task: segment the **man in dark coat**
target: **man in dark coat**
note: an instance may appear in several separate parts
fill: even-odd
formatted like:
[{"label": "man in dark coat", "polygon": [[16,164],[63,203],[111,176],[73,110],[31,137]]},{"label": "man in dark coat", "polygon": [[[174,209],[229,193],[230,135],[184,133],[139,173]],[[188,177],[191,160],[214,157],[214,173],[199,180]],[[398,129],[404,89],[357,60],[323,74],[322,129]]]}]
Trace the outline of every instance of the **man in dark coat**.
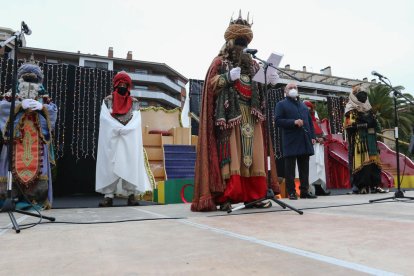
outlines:
[{"label": "man in dark coat", "polygon": [[315,135],[312,120],[307,106],[300,101],[298,97],[298,90],[296,84],[290,82],[285,88],[286,98],[278,103],[275,108],[275,120],[276,126],[282,128],[282,151],[285,162],[285,169],[286,187],[289,195],[289,199],[293,200],[297,199],[294,182],[296,162],[297,160],[300,182],[300,198],[317,198],[308,191],[309,187],[309,156],[314,154],[313,144],[315,143]]}]

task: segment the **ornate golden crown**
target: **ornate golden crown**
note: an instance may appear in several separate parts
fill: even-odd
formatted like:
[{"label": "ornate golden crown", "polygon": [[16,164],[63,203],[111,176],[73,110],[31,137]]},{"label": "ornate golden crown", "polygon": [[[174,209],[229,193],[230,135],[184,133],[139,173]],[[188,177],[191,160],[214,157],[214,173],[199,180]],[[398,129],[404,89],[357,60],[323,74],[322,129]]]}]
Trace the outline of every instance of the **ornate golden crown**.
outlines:
[{"label": "ornate golden crown", "polygon": [[253,20],[250,24],[249,19],[249,12],[246,20],[243,19],[241,14],[241,10],[239,10],[239,16],[237,19],[233,20],[233,15],[231,18],[230,23],[224,35],[225,40],[228,41],[235,38],[242,37],[246,39],[249,44],[253,38],[253,33],[251,29],[251,25],[253,24]]},{"label": "ornate golden crown", "polygon": [[246,20],[242,18],[241,10],[239,10],[239,15],[237,19],[233,19],[233,14],[232,16],[230,20],[230,21],[229,25],[236,24],[243,25],[251,27],[253,24],[253,19],[251,23],[249,21],[249,12],[248,12]]}]

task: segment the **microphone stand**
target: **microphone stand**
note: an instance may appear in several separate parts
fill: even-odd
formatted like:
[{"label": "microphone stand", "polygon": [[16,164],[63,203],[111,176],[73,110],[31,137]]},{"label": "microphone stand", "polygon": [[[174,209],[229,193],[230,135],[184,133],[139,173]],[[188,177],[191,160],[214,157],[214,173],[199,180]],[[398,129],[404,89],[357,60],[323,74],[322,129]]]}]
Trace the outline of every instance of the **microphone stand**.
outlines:
[{"label": "microphone stand", "polygon": [[410,200],[414,200],[414,197],[407,197],[404,195],[404,191],[401,190],[400,167],[399,141],[398,130],[399,120],[397,108],[397,95],[401,96],[407,100],[411,105],[414,105],[414,103],[400,92],[396,89],[389,83],[385,81],[383,76],[379,76],[380,81],[390,88],[393,93],[394,111],[394,118],[395,128],[394,133],[396,149],[396,154],[397,176],[397,190],[394,194],[394,196],[384,198],[380,199],[369,200],[370,203],[386,200],[390,199],[405,198]]},{"label": "microphone stand", "polygon": [[284,209],[288,208],[296,212],[301,215],[303,214],[303,211],[297,209],[276,198],[272,188],[271,187],[271,176],[270,147],[271,145],[269,141],[270,129],[270,118],[267,105],[268,105],[267,92],[267,70],[269,66],[289,76],[298,81],[302,81],[301,80],[277,68],[270,63],[259,58],[252,54],[253,58],[262,62],[264,67],[265,87],[266,90],[264,94],[265,101],[266,105],[265,110],[266,108],[266,116],[268,117],[266,121],[266,140],[265,140],[267,148],[267,184],[268,188],[265,196],[259,199],[228,210],[227,213],[229,213],[245,208],[247,208],[265,200],[271,200],[278,204]]},{"label": "microphone stand", "polygon": [[50,221],[55,221],[55,218],[41,215],[40,212],[37,214],[30,212],[15,209],[15,205],[16,201],[12,197],[12,187],[13,177],[12,172],[13,156],[14,134],[15,106],[15,100],[17,92],[17,60],[17,56],[19,45],[21,41],[21,33],[23,30],[23,24],[21,27],[21,31],[17,31],[14,35],[4,42],[0,44],[0,48],[4,47],[5,45],[14,40],[15,44],[14,51],[13,70],[12,77],[12,90],[10,112],[9,119],[8,134],[8,159],[7,188],[7,197],[0,211],[1,212],[7,212],[13,225],[13,229],[18,233],[20,233],[20,227],[15,218],[13,212],[16,212],[22,214],[46,219]]},{"label": "microphone stand", "polygon": [[[256,56],[255,54],[256,53],[252,54],[252,57],[257,60],[263,63],[264,67],[265,77],[265,84],[267,88],[267,75],[266,75],[268,67],[270,67],[276,69],[277,71],[282,73],[290,77],[299,82],[302,82],[302,80],[292,75],[281,69],[274,66],[273,65],[272,63],[268,63],[268,62],[261,59]],[[267,99],[267,96],[266,97]]]}]

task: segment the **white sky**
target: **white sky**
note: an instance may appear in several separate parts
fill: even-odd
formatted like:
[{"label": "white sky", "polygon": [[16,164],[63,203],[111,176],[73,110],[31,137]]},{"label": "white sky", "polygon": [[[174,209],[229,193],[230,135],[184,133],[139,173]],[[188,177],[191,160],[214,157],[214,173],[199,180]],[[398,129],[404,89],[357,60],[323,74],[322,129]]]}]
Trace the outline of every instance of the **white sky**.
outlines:
[{"label": "white sky", "polygon": [[375,70],[388,77],[394,86],[401,85],[406,88],[405,92],[414,93],[414,0],[345,0],[271,0],[265,1],[241,0],[237,1],[215,0],[202,1],[192,0],[148,0],[144,1],[122,0],[73,0],[69,1],[49,0],[0,0],[1,7],[0,26],[17,29],[23,19],[34,33],[27,37],[27,45],[31,47],[105,55],[110,46],[114,47],[114,56],[125,58],[128,50],[133,51],[133,59],[165,63],[188,78],[203,79],[212,59],[216,56],[224,41],[223,35],[232,14],[236,17],[240,8],[245,18],[248,10],[254,21],[253,28],[254,38],[249,47],[259,49],[257,56],[265,60],[273,50],[285,55],[281,65],[290,64],[292,69],[300,69],[305,65],[308,71],[319,73],[320,69],[331,66],[333,75],[352,79],[373,78],[370,73]]}]

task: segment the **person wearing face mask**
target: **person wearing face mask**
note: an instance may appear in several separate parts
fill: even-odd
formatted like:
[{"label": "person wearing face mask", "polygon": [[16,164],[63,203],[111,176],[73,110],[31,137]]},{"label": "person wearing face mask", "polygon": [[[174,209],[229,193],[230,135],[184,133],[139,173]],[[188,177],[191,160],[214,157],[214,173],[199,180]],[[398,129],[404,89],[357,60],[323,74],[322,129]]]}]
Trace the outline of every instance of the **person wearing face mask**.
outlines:
[{"label": "person wearing face mask", "polygon": [[275,111],[275,120],[276,126],[282,128],[282,154],[285,160],[285,181],[289,199],[296,200],[297,196],[294,183],[296,162],[297,162],[300,182],[300,197],[303,198],[313,199],[317,197],[309,191],[309,157],[314,154],[313,144],[316,142],[313,124],[309,111],[306,105],[299,100],[298,88],[295,83],[289,83],[285,88],[286,98],[276,104]]},{"label": "person wearing face mask", "polygon": [[141,126],[141,117],[137,100],[129,95],[132,84],[131,78],[126,72],[122,71],[115,75],[113,80],[114,90],[111,95],[106,97],[101,107],[100,122],[96,171],[96,191],[105,195],[103,201],[99,203],[99,207],[112,207],[114,196],[117,190],[118,182],[121,181],[122,191],[119,192],[128,194],[127,206],[133,206],[140,205],[136,198],[136,194],[150,191],[151,187],[144,163]]},{"label": "person wearing face mask", "polygon": [[387,192],[381,186],[381,168],[378,148],[377,145],[377,137],[376,133],[380,131],[380,126],[373,111],[368,99],[368,93],[361,85],[357,85],[352,88],[352,92],[350,93],[349,100],[345,108],[345,116],[344,127],[347,135],[349,158],[349,166],[352,189],[353,193],[361,194],[372,193],[382,193]]},{"label": "person wearing face mask", "polygon": [[[33,203],[37,203],[39,207],[47,209],[51,208],[53,196],[52,191],[51,165],[55,165],[53,150],[53,132],[57,117],[58,109],[49,96],[42,85],[44,76],[41,69],[38,65],[30,63],[25,63],[18,69],[17,76],[18,80],[17,95],[15,109],[13,159],[12,170],[13,178],[13,182],[19,185],[20,189],[13,185],[12,195],[17,197],[23,199],[23,195]],[[0,200],[5,197],[7,177],[9,166],[8,139],[9,141],[9,118],[12,95],[11,91],[5,93],[4,98],[0,103],[0,127],[4,136],[5,142],[0,157]]]},{"label": "person wearing face mask", "polygon": [[[259,69],[258,65],[251,56],[243,51],[252,40],[253,34],[249,20],[243,19],[240,13],[238,18],[231,21],[224,35],[225,43],[219,54],[212,62],[208,70],[203,88],[196,162],[195,171],[194,194],[191,211],[216,211],[218,206],[221,211],[227,211],[232,208],[231,204],[243,202],[247,203],[262,198],[266,195],[267,185],[265,162],[266,158],[264,122],[265,118],[264,101],[264,87],[252,79]],[[272,173],[272,187],[275,193],[278,193],[278,186],[277,177]],[[261,208],[267,208],[271,206],[271,201],[264,203],[258,202],[252,207]]]}]

